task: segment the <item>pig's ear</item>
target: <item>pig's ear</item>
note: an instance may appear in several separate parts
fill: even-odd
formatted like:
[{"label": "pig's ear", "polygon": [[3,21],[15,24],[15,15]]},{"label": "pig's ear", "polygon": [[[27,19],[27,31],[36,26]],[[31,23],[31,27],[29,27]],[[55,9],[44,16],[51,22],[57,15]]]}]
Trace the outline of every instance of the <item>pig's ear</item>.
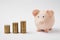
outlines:
[{"label": "pig's ear", "polygon": [[52,10],[48,10],[46,11],[49,16],[52,17],[54,15],[54,11]]},{"label": "pig's ear", "polygon": [[39,13],[39,12],[38,8],[37,10],[36,8],[35,11],[34,9],[32,13],[34,17],[35,16]]}]

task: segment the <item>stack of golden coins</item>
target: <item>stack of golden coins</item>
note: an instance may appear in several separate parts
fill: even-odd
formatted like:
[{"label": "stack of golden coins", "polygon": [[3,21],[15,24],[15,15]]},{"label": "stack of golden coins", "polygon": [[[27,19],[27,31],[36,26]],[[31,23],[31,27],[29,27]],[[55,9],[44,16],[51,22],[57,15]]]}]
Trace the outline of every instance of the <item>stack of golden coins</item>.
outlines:
[{"label": "stack of golden coins", "polygon": [[4,25],[4,32],[6,33],[10,33],[10,25]]},{"label": "stack of golden coins", "polygon": [[15,22],[11,24],[14,24],[12,25],[13,29],[13,33],[18,33],[18,24],[19,23]]},{"label": "stack of golden coins", "polygon": [[21,21],[20,25],[21,23],[21,33],[26,33],[26,21]]}]

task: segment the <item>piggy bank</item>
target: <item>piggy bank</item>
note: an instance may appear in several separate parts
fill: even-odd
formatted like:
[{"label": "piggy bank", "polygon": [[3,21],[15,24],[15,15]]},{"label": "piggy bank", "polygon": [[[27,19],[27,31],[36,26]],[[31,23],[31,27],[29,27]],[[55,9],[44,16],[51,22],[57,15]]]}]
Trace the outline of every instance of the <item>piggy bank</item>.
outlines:
[{"label": "piggy bank", "polygon": [[54,19],[54,14],[53,10],[43,10],[41,11],[37,9],[33,10],[32,14],[33,14],[35,21],[35,22],[37,29],[38,32],[42,31],[44,32],[48,32],[53,29],[51,28],[53,27],[55,18]]}]

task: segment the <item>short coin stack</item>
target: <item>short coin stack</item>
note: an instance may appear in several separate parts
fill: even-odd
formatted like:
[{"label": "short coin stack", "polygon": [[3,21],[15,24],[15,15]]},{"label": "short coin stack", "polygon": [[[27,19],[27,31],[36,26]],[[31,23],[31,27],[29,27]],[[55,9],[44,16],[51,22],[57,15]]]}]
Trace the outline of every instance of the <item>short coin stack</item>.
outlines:
[{"label": "short coin stack", "polygon": [[4,25],[4,32],[6,33],[10,33],[10,25]]}]

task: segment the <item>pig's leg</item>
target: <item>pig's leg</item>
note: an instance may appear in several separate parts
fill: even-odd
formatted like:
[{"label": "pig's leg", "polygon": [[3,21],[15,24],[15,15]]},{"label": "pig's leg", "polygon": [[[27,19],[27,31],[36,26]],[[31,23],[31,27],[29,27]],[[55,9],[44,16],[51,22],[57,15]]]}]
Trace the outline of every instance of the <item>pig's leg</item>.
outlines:
[{"label": "pig's leg", "polygon": [[41,32],[40,28],[39,30],[38,28],[37,32]]},{"label": "pig's leg", "polygon": [[48,29],[51,30],[52,30],[52,28]]},{"label": "pig's leg", "polygon": [[37,32],[40,32],[41,30],[39,26],[37,26]]},{"label": "pig's leg", "polygon": [[44,32],[48,33],[49,29],[45,29]]},{"label": "pig's leg", "polygon": [[44,32],[46,30],[40,29],[36,31],[40,32],[43,31]]}]

